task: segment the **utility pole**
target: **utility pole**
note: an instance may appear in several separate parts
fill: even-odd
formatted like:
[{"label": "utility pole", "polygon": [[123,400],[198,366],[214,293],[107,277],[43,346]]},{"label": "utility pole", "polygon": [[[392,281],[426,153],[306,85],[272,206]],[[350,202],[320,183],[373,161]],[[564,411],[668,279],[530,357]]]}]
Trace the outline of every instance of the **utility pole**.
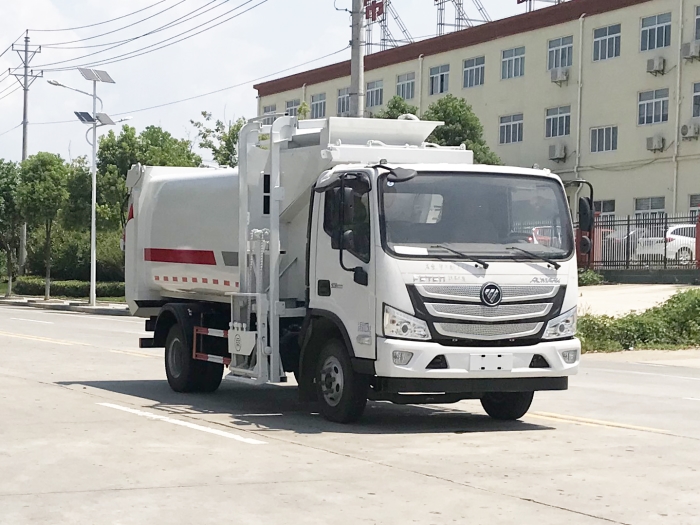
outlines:
[{"label": "utility pole", "polygon": [[[23,73],[16,72],[21,68],[16,68],[15,72],[11,73],[18,81],[24,90],[23,123],[22,161],[26,160],[28,148],[28,96],[29,88],[36,79],[43,77],[43,70],[37,73],[29,70],[30,63],[36,54],[41,52],[41,46],[34,46],[34,49],[30,49],[30,39],[27,29],[24,40],[24,46],[20,46],[12,45],[12,50],[17,52],[22,61]],[[24,222],[21,227],[20,236],[19,265],[19,274],[23,275],[25,270],[26,258],[27,225]]]},{"label": "utility pole", "polygon": [[352,39],[351,44],[352,48],[351,61],[350,111],[350,117],[363,117],[365,105],[364,80],[364,61],[365,47],[363,26],[365,15],[364,0],[353,0],[352,9]]}]

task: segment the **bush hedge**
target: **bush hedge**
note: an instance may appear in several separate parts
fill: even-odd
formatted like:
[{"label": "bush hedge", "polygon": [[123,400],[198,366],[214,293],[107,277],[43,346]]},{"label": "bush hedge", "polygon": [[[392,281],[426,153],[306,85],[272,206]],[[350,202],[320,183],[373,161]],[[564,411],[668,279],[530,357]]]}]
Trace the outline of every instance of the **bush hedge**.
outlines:
[{"label": "bush hedge", "polygon": [[579,272],[578,280],[579,286],[587,286],[604,284],[604,277],[600,274],[594,271],[590,270],[587,270]]},{"label": "bush hedge", "polygon": [[584,351],[616,351],[639,348],[684,348],[700,346],[700,290],[688,290],[677,294],[661,305],[641,313],[631,313],[619,318],[604,316],[585,315],[580,318],[578,324],[578,332]]},{"label": "bush hedge", "polygon": [[[67,281],[55,281],[51,280],[51,295],[73,298],[84,298],[89,296],[90,288],[89,282],[71,280]],[[18,277],[14,283],[13,288],[13,292],[19,295],[44,296],[45,280],[37,277]],[[97,297],[123,297],[125,294],[125,288],[124,283],[114,282],[98,282],[96,285],[96,293]]]}]

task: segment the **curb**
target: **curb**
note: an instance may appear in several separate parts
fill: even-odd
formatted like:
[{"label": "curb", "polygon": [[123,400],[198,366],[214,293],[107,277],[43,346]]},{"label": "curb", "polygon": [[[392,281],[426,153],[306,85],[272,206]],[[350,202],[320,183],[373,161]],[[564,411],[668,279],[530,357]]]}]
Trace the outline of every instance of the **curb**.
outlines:
[{"label": "curb", "polygon": [[130,311],[126,305],[98,306],[92,307],[83,303],[67,301],[63,302],[48,303],[38,299],[0,299],[0,305],[5,305],[19,307],[36,308],[45,310],[87,313],[96,315],[113,316],[131,316]]}]

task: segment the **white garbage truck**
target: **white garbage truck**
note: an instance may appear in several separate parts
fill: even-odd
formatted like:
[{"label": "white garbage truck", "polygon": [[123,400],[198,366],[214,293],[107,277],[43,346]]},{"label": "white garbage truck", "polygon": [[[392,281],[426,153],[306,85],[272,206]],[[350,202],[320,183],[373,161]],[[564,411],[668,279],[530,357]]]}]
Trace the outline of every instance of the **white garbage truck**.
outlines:
[{"label": "white garbage truck", "polygon": [[[218,388],[227,369],[226,379],[257,385],[284,382],[294,374],[302,401],[318,401],[322,415],[335,422],[350,422],[360,418],[368,399],[404,404],[447,403],[476,398],[491,417],[504,420],[520,419],[529,409],[535,391],[568,389],[568,377],[577,372],[581,346],[576,336],[578,286],[575,236],[566,190],[560,178],[546,170],[473,164],[473,153],[462,147],[441,147],[424,141],[439,124],[405,116],[398,120],[332,118],[308,121],[282,115],[270,125],[252,120],[240,131],[237,168],[184,168],[135,166],[128,172],[128,219],[124,233],[127,302],[133,315],[143,317],[152,337],[140,339],[141,348],[164,348],[166,376],[171,388],[178,392],[212,392]],[[584,232],[592,228],[590,197],[578,201],[579,228]]]}]

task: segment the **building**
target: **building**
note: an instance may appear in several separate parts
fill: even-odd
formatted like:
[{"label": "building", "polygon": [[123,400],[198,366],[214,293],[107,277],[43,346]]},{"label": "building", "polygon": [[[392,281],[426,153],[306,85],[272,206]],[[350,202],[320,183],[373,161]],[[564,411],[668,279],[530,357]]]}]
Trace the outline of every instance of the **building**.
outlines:
[{"label": "building", "polygon": [[[396,93],[424,111],[431,102],[448,93],[467,99],[482,122],[487,142],[507,165],[547,167],[565,179],[584,178],[595,184],[595,208],[602,214],[632,215],[695,214],[700,206],[700,0],[573,0],[569,2],[381,52],[366,57],[366,103],[368,114],[378,111]],[[346,114],[349,108],[350,62],[343,62],[257,85],[260,115],[287,111],[292,115],[303,99],[311,106],[311,118]]]}]

